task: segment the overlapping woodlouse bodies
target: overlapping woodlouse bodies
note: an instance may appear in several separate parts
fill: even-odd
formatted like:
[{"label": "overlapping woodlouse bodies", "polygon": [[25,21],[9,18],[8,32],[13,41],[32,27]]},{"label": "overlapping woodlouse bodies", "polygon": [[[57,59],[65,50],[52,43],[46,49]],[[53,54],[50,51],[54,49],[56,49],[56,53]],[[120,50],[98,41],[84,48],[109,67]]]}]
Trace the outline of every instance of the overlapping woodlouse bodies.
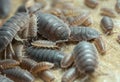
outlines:
[{"label": "overlapping woodlouse bodies", "polygon": [[15,82],[10,79],[4,76],[0,75],[0,82]]},{"label": "overlapping woodlouse bodies", "polygon": [[117,0],[115,6],[115,10],[118,12],[116,13],[120,13],[120,0]]},{"label": "overlapping woodlouse bodies", "polygon": [[5,60],[0,60],[0,69],[4,70],[5,69],[12,68],[16,66],[19,66],[20,62],[17,61],[12,59],[7,59]]},{"label": "overlapping woodlouse bodies", "polygon": [[45,61],[47,61],[55,64],[55,66],[59,66],[60,68],[60,63],[62,59],[63,59],[65,54],[63,52],[56,50],[47,49],[37,48],[30,46],[32,47],[27,48],[26,53],[26,55],[30,57],[32,59],[33,59],[38,62]]},{"label": "overlapping woodlouse bodies", "polygon": [[71,34],[69,38],[70,41],[77,41],[88,40],[92,40],[96,38],[99,38],[100,34],[98,31],[92,28],[80,27],[71,27],[70,30],[71,30]]},{"label": "overlapping woodlouse bodies", "polygon": [[63,74],[62,79],[62,81],[60,82],[73,82],[79,75],[79,73],[75,67],[73,67],[69,69]]},{"label": "overlapping woodlouse bodies", "polygon": [[109,35],[112,34],[113,29],[114,25],[114,24],[111,18],[106,16],[104,16],[101,20],[101,21],[100,25],[105,34]]},{"label": "overlapping woodlouse bodies", "polygon": [[7,69],[2,71],[3,74],[7,74],[5,75],[14,81],[17,82],[34,82],[35,78],[34,79],[33,74],[32,76],[30,72],[29,74],[29,72],[18,67],[14,68]]},{"label": "overlapping woodlouse bodies", "polygon": [[84,0],[85,5],[91,8],[96,8],[98,5],[98,1],[96,0]]},{"label": "overlapping woodlouse bodies", "polygon": [[112,18],[116,17],[116,15],[115,11],[109,8],[101,8],[101,15],[112,17],[114,17]]},{"label": "overlapping woodlouse bodies", "polygon": [[10,14],[11,8],[11,0],[0,0],[0,18],[5,18]]},{"label": "overlapping woodlouse bodies", "polygon": [[38,26],[37,24],[38,28],[38,33],[45,37],[46,38],[53,41],[62,40],[68,39],[68,38],[70,34],[70,30],[68,26],[66,25],[68,24],[66,24],[61,20],[55,16],[51,14],[42,13],[38,13],[37,15],[38,19]]},{"label": "overlapping woodlouse bodies", "polygon": [[98,64],[98,60],[96,59],[98,59],[96,50],[94,46],[90,43],[85,41],[81,41],[83,42],[79,42],[76,46],[73,51],[73,56],[75,64],[78,70],[83,73],[90,74],[94,72]]},{"label": "overlapping woodlouse bodies", "polygon": [[0,29],[0,51],[1,51],[7,47],[7,46],[12,40],[17,33],[19,31],[21,31],[26,28],[24,27],[27,23],[28,25],[29,15],[25,13],[18,13],[15,15],[6,22]]}]

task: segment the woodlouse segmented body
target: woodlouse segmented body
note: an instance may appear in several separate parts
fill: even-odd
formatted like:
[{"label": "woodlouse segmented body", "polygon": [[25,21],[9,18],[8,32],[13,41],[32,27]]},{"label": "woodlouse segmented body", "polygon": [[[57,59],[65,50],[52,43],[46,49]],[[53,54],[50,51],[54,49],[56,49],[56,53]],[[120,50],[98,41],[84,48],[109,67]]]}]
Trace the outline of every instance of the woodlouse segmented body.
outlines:
[{"label": "woodlouse segmented body", "polygon": [[118,12],[116,13],[120,13],[120,0],[117,0],[116,4],[115,5],[115,10]]},{"label": "woodlouse segmented body", "polygon": [[42,35],[46,38],[53,41],[59,40],[63,40],[68,39],[68,38],[70,34],[70,30],[67,25],[68,24],[66,24],[61,20],[55,16],[51,14],[49,14],[43,13],[45,14],[42,13],[38,13],[37,17],[38,15],[38,26],[37,24],[38,28],[38,33]]},{"label": "woodlouse segmented body", "polygon": [[11,59],[8,59],[4,60],[0,60],[0,67],[1,69],[5,69],[12,68],[19,65],[20,63],[18,61]]},{"label": "woodlouse segmented body", "polygon": [[42,62],[38,63],[35,67],[31,68],[31,70],[29,70],[33,73],[37,73],[42,71],[47,70],[53,67],[54,65],[54,64],[47,62]]},{"label": "woodlouse segmented body", "polygon": [[70,30],[71,30],[71,34],[69,38],[70,41],[77,41],[88,40],[92,40],[96,38],[99,38],[100,34],[98,31],[92,28],[87,27],[89,28],[83,27],[71,27]]},{"label": "woodlouse segmented body", "polygon": [[73,52],[73,56],[75,64],[78,70],[83,73],[90,74],[94,72],[96,68],[98,63],[97,58],[97,53],[95,47],[90,43],[85,41],[81,41],[83,42],[78,43],[74,49]]},{"label": "woodlouse segmented body", "polygon": [[116,12],[115,14],[114,10],[107,8],[101,8],[101,15],[112,17],[116,17]]},{"label": "woodlouse segmented body", "polygon": [[0,82],[15,82],[10,79],[4,76],[0,75]]},{"label": "woodlouse segmented body", "polygon": [[29,15],[25,13],[17,13],[17,14],[8,20],[0,29],[0,51],[1,51],[7,47],[7,46],[12,40],[19,30],[20,31],[21,31],[26,28],[23,27],[28,23],[29,17]]},{"label": "woodlouse segmented body", "polygon": [[64,58],[64,53],[61,52],[57,50],[45,49],[33,48],[35,47],[29,47],[28,49],[27,47],[26,53],[28,56],[36,61],[40,62],[41,61],[46,61],[51,62],[58,66],[60,66],[60,63],[63,58]]},{"label": "woodlouse segmented body", "polygon": [[11,0],[0,0],[0,18],[4,18],[8,16],[10,14],[11,8]]},{"label": "woodlouse segmented body", "polygon": [[109,17],[105,16],[101,19],[101,23],[100,23],[102,30],[103,28],[104,33],[108,35],[112,34],[112,32],[114,25],[112,19]]},{"label": "woodlouse segmented body", "polygon": [[84,0],[85,5],[86,5],[91,8],[96,8],[98,4],[98,1],[96,0]]},{"label": "woodlouse segmented body", "polygon": [[79,73],[75,67],[71,67],[73,68],[68,69],[64,74],[62,77],[62,81],[60,82],[73,82],[79,75]]},{"label": "woodlouse segmented body", "polygon": [[22,68],[17,67],[15,68],[7,69],[2,71],[3,74],[7,74],[5,75],[16,82],[34,82],[34,78],[35,79],[32,74],[25,70],[20,69]]},{"label": "woodlouse segmented body", "polygon": [[38,75],[40,78],[46,82],[54,82],[55,78],[55,77],[51,71],[47,70],[41,72],[39,72]]}]

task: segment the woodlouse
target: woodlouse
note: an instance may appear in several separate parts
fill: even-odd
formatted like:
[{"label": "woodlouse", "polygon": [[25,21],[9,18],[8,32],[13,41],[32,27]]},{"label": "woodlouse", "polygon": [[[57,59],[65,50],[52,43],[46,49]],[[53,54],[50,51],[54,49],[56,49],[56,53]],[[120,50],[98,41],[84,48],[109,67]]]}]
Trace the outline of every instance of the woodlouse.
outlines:
[{"label": "woodlouse", "polygon": [[60,82],[73,82],[79,75],[79,74],[76,68],[74,67],[73,67],[69,69],[63,74],[62,79],[62,81]]},{"label": "woodlouse", "polygon": [[120,13],[120,0],[116,0],[115,9],[117,12],[118,13]]},{"label": "woodlouse", "polygon": [[96,8],[98,5],[98,1],[96,0],[84,0],[85,5],[86,5],[91,8]]},{"label": "woodlouse", "polygon": [[17,82],[34,82],[35,78],[34,79],[33,74],[32,76],[30,72],[29,74],[29,72],[18,67],[14,68],[8,69],[2,71],[3,74],[7,74],[5,75],[14,81]]},{"label": "woodlouse", "polygon": [[118,43],[120,43],[120,35],[118,35],[117,40]]},{"label": "woodlouse", "polygon": [[55,78],[55,77],[51,71],[50,70],[46,70],[44,71],[43,71],[39,73],[38,74],[39,77],[46,82],[54,82]]},{"label": "woodlouse", "polygon": [[15,82],[10,79],[4,76],[0,75],[0,82]]},{"label": "woodlouse", "polygon": [[66,24],[61,20],[55,16],[51,14],[41,13],[38,12],[37,16],[38,18],[38,26],[37,24],[38,28],[38,33],[42,35],[46,38],[53,41],[59,40],[63,40],[68,39],[68,38],[70,34],[70,30],[67,25],[68,24]]},{"label": "woodlouse", "polygon": [[101,21],[100,25],[105,34],[109,35],[112,34],[113,29],[114,25],[112,19],[110,17],[104,16],[101,20]]},{"label": "woodlouse", "polygon": [[83,73],[90,74],[94,72],[96,67],[97,67],[98,62],[97,58],[98,59],[96,50],[94,46],[90,43],[85,41],[81,41],[83,42],[79,42],[75,47],[73,51],[73,56],[75,64],[78,70]]},{"label": "woodlouse", "polygon": [[8,16],[10,14],[11,8],[11,0],[0,0],[0,18],[4,18]]},{"label": "woodlouse", "polygon": [[101,8],[101,15],[112,17],[114,17],[112,18],[116,17],[116,13],[114,12],[115,11],[109,8]]},{"label": "woodlouse", "polygon": [[89,28],[83,27],[71,27],[70,30],[71,30],[71,34],[69,38],[70,41],[77,41],[88,40],[92,40],[96,38],[99,38],[100,34],[98,31],[92,28],[87,27]]},{"label": "woodlouse", "polygon": [[65,54],[62,52],[57,50],[45,49],[41,49],[32,47],[28,47],[30,48],[27,48],[26,52],[27,56],[28,56],[32,59],[33,59],[38,62],[45,61],[51,62],[55,64],[56,66],[60,66],[60,63],[62,59],[63,59]]}]

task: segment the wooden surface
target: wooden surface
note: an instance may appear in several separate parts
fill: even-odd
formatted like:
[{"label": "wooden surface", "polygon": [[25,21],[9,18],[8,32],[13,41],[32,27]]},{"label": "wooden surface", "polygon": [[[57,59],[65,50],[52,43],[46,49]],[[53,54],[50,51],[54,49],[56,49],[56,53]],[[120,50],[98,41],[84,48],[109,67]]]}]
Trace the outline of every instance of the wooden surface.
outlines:
[{"label": "wooden surface", "polygon": [[[118,33],[119,35],[120,27],[120,17],[117,13],[117,17],[113,19],[114,23],[114,31],[115,33],[113,35],[109,36],[105,36],[102,32],[101,28],[100,27],[100,21],[102,17],[100,14],[100,8],[103,7],[108,7],[114,9],[114,8],[116,1],[117,0],[99,0],[99,6],[95,9],[91,9],[87,7],[83,4],[83,0],[74,0],[75,5],[80,9],[80,8],[90,10],[91,12],[91,17],[93,20],[93,24],[90,26],[96,29],[102,33],[102,35],[101,35],[103,38],[106,44],[107,50],[106,56],[105,54],[104,56],[99,55],[99,64],[97,69],[94,75],[96,76],[94,78],[90,78],[89,81],[84,81],[87,82],[120,82],[120,44],[117,43],[116,40]],[[61,82],[61,78],[63,74],[65,71],[66,70],[56,69],[54,70],[52,70],[56,78],[55,82]],[[11,0],[13,1],[12,10],[11,12],[15,12],[15,11],[20,4],[21,4],[21,0]],[[68,54],[70,54],[72,51],[74,47],[73,45],[69,45],[65,47],[63,51]],[[75,81],[76,82],[83,82],[82,79],[84,78],[80,78]],[[36,79],[36,81],[34,82],[44,82],[40,80],[41,79]]]}]

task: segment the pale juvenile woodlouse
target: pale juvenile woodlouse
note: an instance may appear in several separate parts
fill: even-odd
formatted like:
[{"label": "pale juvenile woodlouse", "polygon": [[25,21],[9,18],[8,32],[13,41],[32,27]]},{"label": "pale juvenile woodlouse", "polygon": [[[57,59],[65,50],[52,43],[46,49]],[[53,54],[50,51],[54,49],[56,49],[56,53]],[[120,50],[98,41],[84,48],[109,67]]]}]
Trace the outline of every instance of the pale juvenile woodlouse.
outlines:
[{"label": "pale juvenile woodlouse", "polygon": [[106,35],[111,35],[113,30],[114,24],[111,18],[107,16],[104,16],[101,20],[101,21],[100,25],[102,29]]}]

